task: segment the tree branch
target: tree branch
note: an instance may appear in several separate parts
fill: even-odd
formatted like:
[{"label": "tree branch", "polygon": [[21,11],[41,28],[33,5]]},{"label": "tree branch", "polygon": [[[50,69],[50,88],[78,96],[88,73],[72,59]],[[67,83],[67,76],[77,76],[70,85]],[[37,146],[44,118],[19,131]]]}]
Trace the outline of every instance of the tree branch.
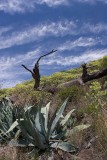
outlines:
[{"label": "tree branch", "polygon": [[23,67],[32,74],[34,73],[24,65],[22,64]]},{"label": "tree branch", "polygon": [[39,58],[36,63],[37,65],[39,63],[40,59],[44,57],[53,53],[57,51],[58,50],[52,50],[52,51],[39,57]]}]

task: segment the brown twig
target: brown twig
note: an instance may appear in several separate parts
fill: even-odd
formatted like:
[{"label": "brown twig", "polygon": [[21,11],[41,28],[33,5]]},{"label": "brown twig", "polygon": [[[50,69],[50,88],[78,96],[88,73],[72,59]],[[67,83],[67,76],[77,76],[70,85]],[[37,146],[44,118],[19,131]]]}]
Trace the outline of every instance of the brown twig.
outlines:
[{"label": "brown twig", "polygon": [[39,63],[40,59],[44,57],[53,53],[57,51],[58,50],[52,50],[52,51],[39,57],[36,63],[37,65]]},{"label": "brown twig", "polygon": [[34,73],[24,65],[22,64],[23,67],[32,74]]}]

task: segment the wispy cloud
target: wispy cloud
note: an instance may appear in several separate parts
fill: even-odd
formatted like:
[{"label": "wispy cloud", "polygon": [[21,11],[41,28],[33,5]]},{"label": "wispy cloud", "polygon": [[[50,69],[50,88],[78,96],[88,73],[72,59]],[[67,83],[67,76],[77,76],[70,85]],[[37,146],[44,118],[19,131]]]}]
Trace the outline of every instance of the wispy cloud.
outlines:
[{"label": "wispy cloud", "polygon": [[68,50],[68,51],[74,49],[74,48],[83,47],[91,47],[96,45],[102,42],[101,41],[99,38],[84,37],[81,37],[76,40],[74,41],[68,41],[63,44],[61,44],[58,48],[59,51],[63,51]]},{"label": "wispy cloud", "polygon": [[39,56],[40,52],[40,48],[39,48],[33,51],[29,52],[26,54],[17,55],[13,57],[7,56],[9,57],[2,56],[0,59],[0,82],[3,81],[8,80],[6,81],[11,81],[13,79],[17,79],[15,78],[22,74],[24,75],[24,73],[26,74],[21,66],[22,63],[23,65],[23,63],[28,65],[28,62],[30,66],[32,64],[32,60],[33,61]]},{"label": "wispy cloud", "polygon": [[66,21],[60,21],[56,23],[55,22],[45,23],[35,26],[30,27],[25,29],[21,31],[16,31],[11,33],[10,35],[6,36],[1,36],[0,39],[0,49],[7,48],[15,45],[19,45],[31,42],[36,40],[36,41],[41,38],[49,36],[62,36],[70,34],[74,34],[75,33],[74,30],[76,28],[76,24],[72,21],[64,20]]},{"label": "wispy cloud", "polygon": [[38,0],[38,2],[36,3],[41,4],[46,4],[51,7],[54,6],[65,5],[69,4],[69,0],[53,0],[55,1],[51,0]]},{"label": "wispy cloud", "polygon": [[75,0],[73,1],[84,3],[89,3],[94,4],[98,2],[107,3],[107,0]]},{"label": "wispy cloud", "polygon": [[88,23],[84,23],[80,30],[80,32],[84,33],[88,32],[89,33],[93,33],[97,34],[103,32],[107,32],[107,24],[105,23],[100,23],[94,24]]},{"label": "wispy cloud", "polygon": [[[41,39],[48,37],[53,37],[51,36],[58,37],[63,37],[69,35],[73,35],[73,36],[77,35],[84,34],[84,35],[88,33],[95,34],[97,34],[96,35],[100,33],[107,32],[107,24],[100,23],[96,24],[84,23],[83,25],[79,25],[75,22],[71,20],[72,21],[64,20],[63,21],[53,22],[48,22],[36,25],[30,27],[26,27],[20,31],[18,30],[12,32],[12,29],[11,32],[8,34],[1,35],[5,32],[6,33],[10,29],[12,28],[7,27],[6,29],[5,27],[1,29],[0,34],[1,34],[0,39],[0,49],[8,48],[16,45],[20,45],[28,43],[35,41],[39,41]],[[92,39],[88,39],[88,44],[91,43],[92,43]],[[80,42],[79,43],[80,45]]]},{"label": "wispy cloud", "polygon": [[8,26],[10,27],[1,27],[0,25],[0,36],[1,36],[11,30],[12,30],[12,27]]},{"label": "wispy cloud", "polygon": [[[15,54],[17,55],[10,57],[11,56],[4,57],[6,56],[2,56],[0,59],[0,69],[1,67],[0,72],[2,72],[3,73],[4,71],[14,69],[12,68],[20,66],[23,63],[31,65],[32,64],[36,62],[34,60],[39,57],[42,52],[43,52],[44,48],[38,47],[37,49],[29,52],[25,54]],[[64,55],[60,52],[64,51],[63,52],[67,50],[69,51],[74,49],[75,48],[82,47],[87,48],[85,47],[90,47],[100,43],[100,39],[94,38],[87,37],[89,38],[87,38],[81,37],[79,38],[74,41],[68,41],[64,43],[59,45],[57,48],[58,48],[58,52],[62,54],[60,55]],[[53,54],[49,56],[48,57],[48,63],[47,60],[43,60],[43,63],[47,64],[51,64],[52,61],[52,63],[56,62],[57,64],[57,59],[59,59],[61,59],[59,58],[64,59],[63,56],[57,56],[60,54]],[[90,51],[88,52],[92,54],[88,54],[92,56],[89,56],[94,59],[94,58],[97,59],[94,56],[95,55],[99,57],[97,58],[99,58],[105,55],[107,54],[105,54],[107,50],[106,49],[104,50],[100,50]],[[82,59],[82,57],[84,62],[84,58],[81,55],[81,59]],[[91,60],[92,60],[91,58],[90,60],[88,56],[87,56],[90,61]],[[69,65],[69,60],[67,60],[68,62]],[[59,64],[59,60],[58,60],[58,64]],[[87,54],[88,53],[84,54],[87,55]],[[70,56],[71,58],[73,57],[71,56]],[[67,64],[65,63],[64,63],[65,65]],[[61,61],[60,64],[62,63]],[[69,58],[68,56],[67,58]],[[0,75],[2,75],[1,73]],[[92,55],[93,54],[93,57]],[[100,54],[100,57],[99,56]]]},{"label": "wispy cloud", "polygon": [[67,5],[69,0],[1,0],[0,3],[0,10],[6,12],[10,13],[12,14],[16,12],[23,13],[27,11],[31,12],[32,11],[36,9],[37,4],[42,5],[42,4],[46,4],[47,6],[52,7],[62,5]]},{"label": "wispy cloud", "polygon": [[42,64],[47,65],[55,65],[68,66],[72,66],[77,64],[81,64],[82,63],[91,61],[96,60],[100,58],[102,58],[102,57],[107,55],[107,49],[103,49],[105,50],[93,50],[87,51],[82,54],[74,56],[71,55],[71,56],[64,57],[60,55],[61,56],[54,56],[48,59],[48,62],[47,59],[43,60],[42,59]]},{"label": "wispy cloud", "polygon": [[50,7],[55,7],[63,5],[69,5],[75,3],[73,2],[86,3],[94,4],[98,2],[107,3],[107,0],[25,0],[27,1],[23,0],[0,0],[0,10],[6,12],[7,12],[11,14],[18,12],[19,13],[31,12],[35,10],[36,10],[37,6],[37,5],[41,5],[45,4]]}]

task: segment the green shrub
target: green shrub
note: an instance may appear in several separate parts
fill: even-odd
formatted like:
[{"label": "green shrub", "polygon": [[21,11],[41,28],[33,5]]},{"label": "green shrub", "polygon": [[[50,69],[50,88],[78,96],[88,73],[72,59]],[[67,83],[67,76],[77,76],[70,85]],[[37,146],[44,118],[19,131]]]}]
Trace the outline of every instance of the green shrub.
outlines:
[{"label": "green shrub", "polygon": [[14,137],[15,133],[15,132],[6,133],[11,126],[16,120],[17,114],[17,108],[13,107],[12,103],[11,102],[7,96],[6,98],[1,101],[0,102],[0,141],[1,143],[5,142],[9,140],[13,137]]},{"label": "green shrub", "polygon": [[62,89],[58,94],[61,99],[62,100],[63,100],[68,97],[69,97],[69,101],[73,101],[71,100],[75,101],[81,97],[81,95],[84,95],[84,91],[82,87],[75,85],[74,85],[71,87]]},{"label": "green shrub", "polygon": [[101,59],[100,60],[100,68],[103,69],[107,67],[107,56],[105,56]]},{"label": "green shrub", "polygon": [[85,94],[87,95],[85,97],[88,104],[88,105],[84,110],[85,113],[86,111],[89,115],[89,113],[92,114],[92,113],[94,114],[100,111],[101,108],[104,107],[105,103],[104,101],[106,100],[107,92],[106,90],[102,90],[102,86],[101,86],[100,82],[95,81],[91,83],[89,92]]}]

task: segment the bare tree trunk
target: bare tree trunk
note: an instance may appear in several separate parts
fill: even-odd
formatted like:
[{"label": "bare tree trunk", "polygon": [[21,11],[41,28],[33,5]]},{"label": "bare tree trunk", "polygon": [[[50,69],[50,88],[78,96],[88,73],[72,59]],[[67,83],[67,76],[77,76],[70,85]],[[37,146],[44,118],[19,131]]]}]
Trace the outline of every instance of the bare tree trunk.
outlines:
[{"label": "bare tree trunk", "polygon": [[41,59],[42,58],[53,53],[57,51],[58,50],[52,50],[52,51],[44,55],[40,56],[35,64],[34,69],[33,67],[33,71],[28,68],[24,65],[22,64],[23,67],[32,74],[32,78],[33,77],[35,81],[34,88],[35,89],[37,90],[39,88],[40,84],[40,77],[39,66],[39,62]]}]

